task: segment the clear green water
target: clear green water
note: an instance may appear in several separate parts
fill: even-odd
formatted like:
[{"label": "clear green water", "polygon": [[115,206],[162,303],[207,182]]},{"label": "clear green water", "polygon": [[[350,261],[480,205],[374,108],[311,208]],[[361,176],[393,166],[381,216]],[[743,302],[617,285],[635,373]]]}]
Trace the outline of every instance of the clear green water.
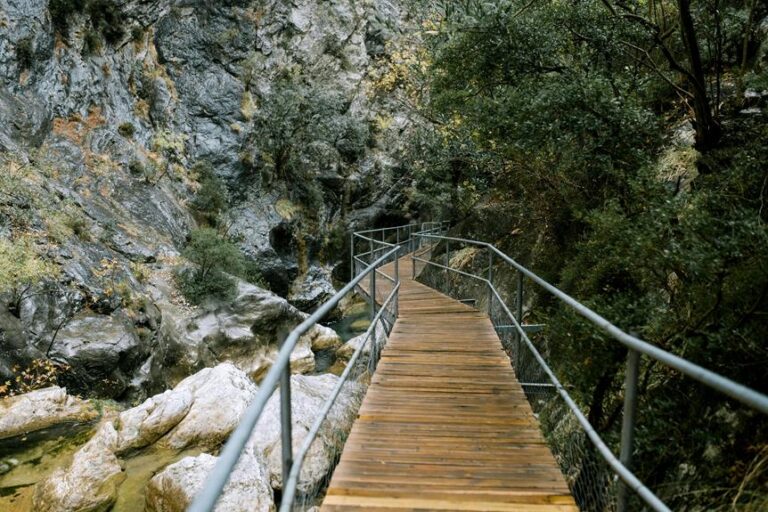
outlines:
[{"label": "clear green water", "polygon": [[365,332],[370,324],[370,311],[367,303],[361,300],[355,303],[347,309],[341,319],[327,325],[338,333],[344,342]]},{"label": "clear green water", "polygon": [[[32,498],[35,484],[47,476],[56,469],[64,466],[70,462],[74,454],[96,431],[95,424],[67,424],[40,432],[23,439],[16,438],[8,441],[0,441],[0,464],[12,462],[12,470],[0,476],[0,512],[34,512]],[[200,449],[180,451],[151,447],[145,450],[131,454],[120,461],[126,477],[120,486],[116,502],[111,512],[140,512],[144,510],[146,484],[154,475],[165,467],[187,456],[195,456],[201,453]]]},{"label": "clear green water", "polygon": [[49,474],[55,469],[68,463],[74,453],[95,433],[95,424],[66,423],[55,427],[36,432],[26,437],[0,441],[0,465],[10,465],[13,469],[0,476],[0,510],[4,512],[29,512],[33,510],[31,501],[34,484]]}]

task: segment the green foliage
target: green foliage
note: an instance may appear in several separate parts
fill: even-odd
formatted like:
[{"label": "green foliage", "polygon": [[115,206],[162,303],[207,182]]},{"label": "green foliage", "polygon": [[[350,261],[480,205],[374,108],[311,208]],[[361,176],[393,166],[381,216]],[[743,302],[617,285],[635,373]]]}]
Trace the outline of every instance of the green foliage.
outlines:
[{"label": "green foliage", "polygon": [[118,127],[118,133],[123,136],[127,138],[132,137],[135,133],[135,127],[131,122],[121,123]]},{"label": "green foliage", "polygon": [[[702,154],[691,148],[664,152],[664,133],[690,113],[692,103],[689,52],[681,40],[676,4],[618,3],[600,1],[541,3],[508,0],[499,2],[441,2],[442,14],[426,21],[430,65],[422,78],[429,85],[421,111],[431,122],[410,142],[415,184],[408,195],[416,208],[444,218],[446,213],[462,223],[465,234],[494,241],[542,275],[623,328],[655,344],[766,393],[765,343],[768,333],[764,316],[768,310],[768,213],[766,209],[768,138],[764,118],[740,116],[742,92],[730,93],[724,77],[743,76],[746,86],[762,83],[754,22],[768,14],[766,6],[745,8],[743,3],[692,3],[694,22],[699,35],[712,111],[723,120],[724,137]],[[637,474],[675,510],[759,509],[766,500],[763,447],[768,443],[768,421],[668,369],[645,360],[641,369],[641,398],[635,460]],[[592,424],[618,452],[626,348],[601,334],[573,312],[537,295],[533,310],[548,327],[545,348],[551,364],[587,413]],[[662,42],[656,38],[653,25],[667,26]]]},{"label": "green foliage", "polygon": [[264,278],[263,274],[257,262],[249,259],[244,259],[242,269],[238,274],[238,276],[250,283],[265,289],[269,289],[269,285]]},{"label": "green foliage", "polygon": [[226,274],[238,275],[244,271],[244,258],[237,246],[220,236],[216,230],[211,228],[203,228],[191,231],[189,242],[183,252],[184,257],[196,265],[196,269],[180,271],[177,275],[177,282],[182,292],[191,303],[198,304],[209,298],[224,300],[232,298],[236,291],[236,282]]},{"label": "green foliage", "polygon": [[87,29],[83,36],[83,48],[82,52],[84,56],[95,55],[101,51],[102,47],[102,43],[100,35],[95,30]]},{"label": "green foliage", "polygon": [[0,237],[0,292],[10,291],[17,295],[23,290],[43,281],[55,278],[59,271],[58,267],[40,255],[33,239],[27,235],[11,240]]},{"label": "green foliage", "polygon": [[152,140],[152,150],[162,153],[164,157],[173,162],[180,162],[185,153],[185,144],[188,137],[183,134],[174,132],[170,130],[161,130],[157,132]]},{"label": "green foliage", "polygon": [[109,44],[114,44],[120,41],[125,35],[125,16],[119,4],[111,0],[49,0],[48,5],[54,27],[59,33],[65,36],[69,36],[69,28],[70,17],[74,14],[86,14],[91,28],[85,34],[85,53],[96,53],[101,47],[100,37],[104,38]]},{"label": "green foliage", "polygon": [[141,161],[137,160],[132,160],[128,166],[130,172],[135,175],[140,176],[144,176],[145,172],[145,165]]},{"label": "green foliage", "polygon": [[74,13],[78,13],[83,12],[87,4],[87,0],[49,0],[48,6],[51,17],[52,23],[57,32],[65,36],[69,36],[69,17]]},{"label": "green foliage", "polygon": [[353,165],[363,154],[369,137],[368,123],[349,112],[349,106],[340,92],[332,88],[331,84],[322,83],[310,85],[304,83],[300,77],[281,77],[273,83],[271,91],[258,100],[260,108],[253,113],[254,130],[251,137],[253,143],[260,151],[257,163],[249,160],[249,166],[260,173],[268,186],[278,179],[291,185],[291,200],[308,207],[308,212],[316,211],[322,203],[323,193],[317,181],[318,176],[334,169],[340,161],[347,165]]},{"label": "green foliage", "polygon": [[28,70],[34,65],[34,51],[33,40],[30,36],[26,38],[22,39],[17,43],[16,52],[16,57],[20,70]]},{"label": "green foliage", "polygon": [[145,31],[142,27],[138,26],[134,26],[131,30],[131,40],[136,42],[141,40],[144,36],[145,35]]},{"label": "green foliage", "polygon": [[215,226],[218,221],[218,216],[228,208],[228,193],[225,185],[215,173],[210,163],[204,161],[196,163],[192,169],[197,175],[200,186],[191,204],[194,209],[203,216],[208,223]]}]

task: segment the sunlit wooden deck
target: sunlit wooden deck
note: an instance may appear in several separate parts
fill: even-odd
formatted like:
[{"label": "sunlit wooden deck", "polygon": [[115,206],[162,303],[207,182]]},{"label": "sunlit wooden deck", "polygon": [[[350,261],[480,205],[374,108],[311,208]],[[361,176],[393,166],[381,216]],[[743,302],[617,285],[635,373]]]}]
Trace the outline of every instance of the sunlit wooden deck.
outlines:
[{"label": "sunlit wooden deck", "polygon": [[[488,316],[412,280],[410,259],[400,260],[400,313],[330,484],[321,510],[470,510],[538,512],[561,512],[578,510],[557,464],[543,439],[536,420]],[[383,271],[393,274],[390,266]]]}]

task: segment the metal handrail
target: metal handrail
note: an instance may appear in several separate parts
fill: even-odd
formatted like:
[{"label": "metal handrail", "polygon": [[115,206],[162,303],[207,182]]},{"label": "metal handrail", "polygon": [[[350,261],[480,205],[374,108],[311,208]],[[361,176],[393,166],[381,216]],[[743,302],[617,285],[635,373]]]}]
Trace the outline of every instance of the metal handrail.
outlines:
[{"label": "metal handrail", "polygon": [[[209,512],[213,510],[241,455],[269,399],[279,384],[281,392],[281,436],[283,455],[283,475],[284,489],[291,485],[295,489],[296,483],[291,484],[293,466],[292,441],[290,406],[290,356],[300,337],[327,314],[369,274],[374,275],[376,270],[393,256],[397,257],[401,248],[394,247],[370,264],[317,310],[288,334],[271,368],[262,382],[254,399],[245,411],[239,424],[225,444],[213,469],[206,479],[203,487],[189,508],[187,512]],[[397,281],[384,304],[394,300],[396,305],[399,288],[399,278],[396,274]],[[338,394],[335,389],[330,399],[332,406]],[[375,317],[380,319],[385,309],[384,305]],[[294,477],[298,478],[299,467]],[[291,503],[294,497],[288,497]],[[299,465],[304,461],[302,456]],[[353,363],[351,359],[348,368]]]},{"label": "metal handrail", "polygon": [[459,238],[424,234],[416,234],[420,236],[462,242],[486,247],[495,253],[521,273],[570,306],[576,311],[629,348],[637,351],[661,362],[700,382],[713,388],[763,413],[768,414],[768,396],[762,394],[738,383],[655,346],[625,332],[600,315],[521,265],[491,244],[484,242]]},{"label": "metal handrail", "polygon": [[364,342],[359,344],[346,366],[324,407],[308,432],[297,454],[291,469],[287,483],[283,485],[283,491],[280,512],[289,512],[294,501],[301,469],[304,459],[325,419],[333,406],[343,386],[357,361],[371,337],[376,331],[377,325],[388,305],[399,292],[400,284],[399,281],[389,295],[366,331]]},{"label": "metal handrail", "polygon": [[[474,240],[421,233],[416,233],[415,237],[458,242],[484,247],[489,250],[489,273],[487,278],[466,272],[419,257],[415,253],[411,256],[415,276],[417,261],[484,282],[491,293],[488,306],[490,315],[493,298],[497,300],[532,354],[600,454],[626,485],[645,501],[653,510],[664,512],[671,510],[651,491],[645,486],[629,468],[634,434],[634,414],[636,401],[638,354],[644,354],[666,365],[763,413],[768,415],[768,396],[747,387],[664,350],[625,332],[600,315],[518,263],[490,243]],[[592,426],[531,341],[522,325],[522,275],[527,277],[565,303],[629,349],[623,423],[622,428],[620,458],[616,457]],[[513,315],[492,282],[493,253],[518,271],[517,316]],[[619,488],[619,510],[626,510],[626,494]]]},{"label": "metal handrail", "polygon": [[[356,276],[357,264],[365,265],[369,259],[373,259],[383,251],[393,247],[403,248],[406,253],[413,253],[416,249],[415,242],[420,239],[414,235],[421,234],[442,234],[446,232],[449,225],[445,220],[406,225],[353,232],[350,236],[350,276]],[[395,278],[378,269],[371,278],[368,290],[359,287],[360,293],[367,296],[370,305],[371,317],[375,316],[377,310],[376,275],[379,275],[391,282],[395,282]],[[395,274],[399,273],[398,264],[398,256],[394,256]],[[359,243],[366,245],[366,249],[361,252],[357,251]],[[407,236],[400,237],[401,231],[407,230]],[[374,237],[374,233],[381,233],[380,238]],[[390,241],[394,239],[394,244]],[[390,242],[386,241],[387,237]]]}]

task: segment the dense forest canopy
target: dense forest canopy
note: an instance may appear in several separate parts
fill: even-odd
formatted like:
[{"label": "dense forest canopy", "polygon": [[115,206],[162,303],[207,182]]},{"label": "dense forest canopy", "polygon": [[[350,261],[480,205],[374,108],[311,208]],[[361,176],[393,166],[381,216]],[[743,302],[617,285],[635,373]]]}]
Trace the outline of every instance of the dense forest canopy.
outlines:
[{"label": "dense forest canopy", "polygon": [[[428,2],[423,24],[424,51],[402,49],[407,55],[393,65],[406,100],[417,106],[424,120],[422,135],[413,142],[415,184],[411,197],[417,207],[454,220],[463,234],[493,242],[612,321],[657,345],[765,393],[768,356],[768,212],[765,208],[768,178],[768,124],[759,107],[768,95],[768,4],[751,0],[741,1],[535,1]],[[644,360],[641,369],[641,399],[635,460],[638,475],[675,509],[760,510],[768,506],[768,475],[763,468],[768,460],[768,424],[765,419],[666,368]],[[538,295],[532,312],[551,329],[543,349],[601,434],[615,441],[620,424],[626,348],[592,331],[572,312]]]}]

